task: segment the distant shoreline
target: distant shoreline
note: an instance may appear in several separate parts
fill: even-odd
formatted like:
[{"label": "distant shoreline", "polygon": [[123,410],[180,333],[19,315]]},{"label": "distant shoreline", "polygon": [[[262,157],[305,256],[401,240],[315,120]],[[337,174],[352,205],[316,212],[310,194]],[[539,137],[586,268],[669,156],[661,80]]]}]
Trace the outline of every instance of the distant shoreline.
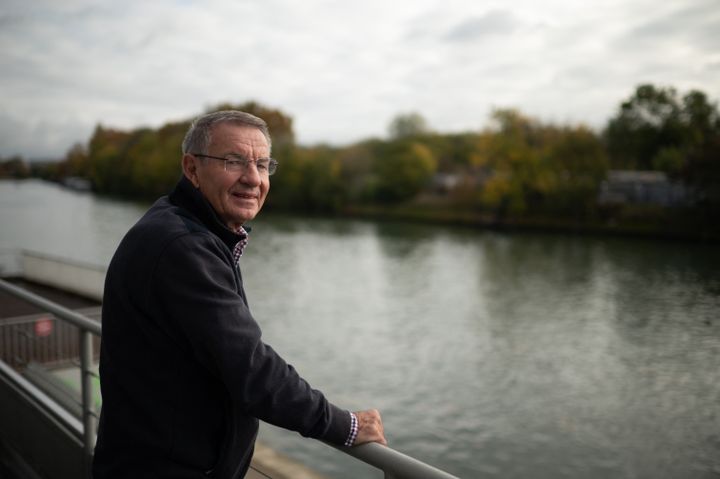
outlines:
[{"label": "distant shoreline", "polygon": [[720,242],[720,231],[695,231],[675,229],[660,229],[658,225],[650,223],[611,222],[605,223],[598,222],[576,223],[565,220],[552,220],[532,218],[498,220],[486,215],[462,211],[423,210],[417,207],[405,208],[371,207],[348,207],[338,216],[379,220],[392,220],[439,225],[452,225],[500,232],[521,233],[573,234],[577,235],[618,237],[711,243]]},{"label": "distant shoreline", "polygon": [[[364,206],[356,205],[348,206],[335,213],[317,213],[273,207],[271,203],[266,206],[266,213],[275,214],[311,216],[326,218],[352,218],[383,221],[405,221],[415,223],[458,226],[484,230],[512,233],[537,233],[636,238],[657,240],[714,243],[720,242],[720,228],[697,231],[692,228],[698,224],[713,224],[710,219],[701,222],[696,219],[694,224],[685,218],[685,224],[680,225],[677,214],[674,222],[665,218],[657,218],[653,220],[632,221],[628,219],[600,221],[575,222],[565,219],[531,218],[513,218],[497,219],[492,215],[454,209],[450,206],[444,207],[427,207],[423,205],[412,204],[389,206],[372,205]],[[0,178],[0,181],[41,181],[65,187],[69,190],[115,200],[151,205],[155,198],[133,198],[90,191],[81,191],[64,184],[40,178],[15,179],[11,178]]]}]

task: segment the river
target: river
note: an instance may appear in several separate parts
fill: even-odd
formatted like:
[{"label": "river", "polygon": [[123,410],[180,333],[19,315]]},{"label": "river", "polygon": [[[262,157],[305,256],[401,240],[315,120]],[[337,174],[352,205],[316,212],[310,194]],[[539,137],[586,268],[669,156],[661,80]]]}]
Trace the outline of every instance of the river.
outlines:
[{"label": "river", "polygon": [[[351,409],[375,407],[382,411],[390,446],[463,478],[720,478],[720,248],[709,244],[545,234],[505,234],[465,228],[345,219],[321,219],[262,214],[253,224],[253,234],[241,264],[251,307],[267,341],[335,403]],[[0,181],[0,253],[23,248],[105,265],[125,232],[148,206],[70,191],[56,185],[34,181]],[[318,443],[271,426],[262,426],[261,439],[279,451],[299,459],[331,477],[381,478],[381,474]]]}]

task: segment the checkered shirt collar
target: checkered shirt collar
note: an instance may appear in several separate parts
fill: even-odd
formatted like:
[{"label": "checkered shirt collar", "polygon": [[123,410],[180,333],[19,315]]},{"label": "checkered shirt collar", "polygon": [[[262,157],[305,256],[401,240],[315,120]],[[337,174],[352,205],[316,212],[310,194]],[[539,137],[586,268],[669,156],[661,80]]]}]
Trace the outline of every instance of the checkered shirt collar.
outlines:
[{"label": "checkered shirt collar", "polygon": [[242,226],[233,231],[240,236],[240,240],[236,244],[233,250],[233,256],[235,263],[238,263],[241,256],[242,256],[244,248],[247,246],[248,242],[249,235],[249,231]]}]

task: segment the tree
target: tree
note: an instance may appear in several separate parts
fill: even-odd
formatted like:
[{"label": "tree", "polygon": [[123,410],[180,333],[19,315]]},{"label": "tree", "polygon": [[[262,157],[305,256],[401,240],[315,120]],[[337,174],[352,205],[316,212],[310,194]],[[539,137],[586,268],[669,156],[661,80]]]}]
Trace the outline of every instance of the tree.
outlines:
[{"label": "tree", "polygon": [[712,135],[718,132],[718,113],[716,105],[710,103],[704,93],[695,90],[691,91],[681,98],[673,87],[660,88],[647,84],[639,86],[631,97],[622,103],[615,117],[611,118],[604,132],[605,139],[612,166],[616,168],[629,169],[660,169],[674,175],[680,175],[685,168],[685,161],[692,149],[701,148]]},{"label": "tree", "polygon": [[394,141],[380,146],[380,150],[375,157],[373,168],[375,182],[374,187],[375,197],[382,202],[397,202],[409,199],[416,195],[428,182],[437,169],[437,162],[429,149],[421,143],[409,141]]},{"label": "tree", "polygon": [[75,143],[67,152],[63,167],[63,174],[66,176],[83,176],[87,174],[89,165],[89,161],[87,149],[82,143]]},{"label": "tree", "polygon": [[479,200],[482,208],[491,210],[500,221],[508,215],[519,216],[526,213],[530,202],[535,195],[537,173],[545,143],[545,130],[537,120],[523,115],[519,111],[512,109],[498,109],[493,112],[491,117],[494,124],[492,129],[484,132],[479,139],[477,151],[473,157],[473,163],[484,172],[484,180],[480,191]]},{"label": "tree", "polygon": [[21,157],[16,155],[10,158],[4,159],[0,158],[0,178],[13,178],[18,179],[27,178],[30,174],[30,169],[28,165]]},{"label": "tree", "polygon": [[429,130],[426,121],[420,114],[414,112],[412,113],[400,114],[392,120],[388,128],[389,134],[391,139],[400,139],[418,136],[428,132]]},{"label": "tree", "polygon": [[374,139],[361,142],[341,149],[337,152],[337,156],[340,162],[340,177],[347,202],[360,202],[373,199],[374,190],[373,179],[373,167],[375,163],[375,155],[380,149],[381,140]]},{"label": "tree", "polygon": [[88,172],[85,176],[91,180],[97,191],[107,193],[123,193],[124,186],[128,184],[129,171],[122,155],[123,150],[132,134],[119,130],[105,128],[98,124],[89,143],[88,152]]},{"label": "tree", "polygon": [[607,158],[600,140],[597,135],[586,127],[561,127],[544,123],[512,109],[503,109],[492,112],[493,128],[485,131],[479,136],[475,152],[470,159],[481,180],[478,200],[480,208],[493,213],[497,219],[531,215],[571,216],[577,219],[586,216],[593,210],[598,188],[607,171]]},{"label": "tree", "polygon": [[684,182],[694,192],[697,201],[715,208],[720,204],[720,115],[717,104],[711,102],[705,93],[693,89],[681,98],[674,88],[658,88],[651,85],[640,85],[629,99],[622,103],[616,116],[609,121],[604,135],[613,167],[631,169],[659,169]]},{"label": "tree", "polygon": [[[58,174],[84,176],[92,181],[97,192],[149,198],[153,198],[169,192],[180,175],[181,143],[192,120],[188,119],[177,122],[168,123],[157,129],[142,128],[126,131],[97,126],[86,148],[77,144],[68,152],[64,161],[59,165]],[[271,132],[273,141],[273,154],[282,159],[293,158],[294,140],[291,118],[278,110],[266,107],[254,102],[248,102],[239,105],[221,104],[211,108],[207,112],[228,109],[243,110],[265,119]]]},{"label": "tree", "polygon": [[663,149],[680,145],[683,139],[681,124],[681,110],[676,90],[672,88],[657,88],[652,85],[640,85],[630,98],[622,103],[615,117],[610,120],[604,132],[612,165],[617,168],[628,169],[654,169],[653,161],[658,152]]},{"label": "tree", "polygon": [[577,219],[588,216],[595,208],[599,185],[605,179],[609,166],[607,156],[600,138],[588,128],[581,127],[566,127],[558,130],[559,135],[551,144],[547,155],[542,162],[539,175],[541,179],[550,178],[549,182],[539,185],[538,189],[543,192],[542,206],[548,213],[572,216]]},{"label": "tree", "polygon": [[274,150],[295,142],[292,118],[281,111],[277,109],[271,108],[254,101],[249,101],[241,104],[222,103],[214,106],[206,110],[206,113],[222,110],[238,110],[246,112],[261,118],[267,123],[273,142],[272,146]]}]

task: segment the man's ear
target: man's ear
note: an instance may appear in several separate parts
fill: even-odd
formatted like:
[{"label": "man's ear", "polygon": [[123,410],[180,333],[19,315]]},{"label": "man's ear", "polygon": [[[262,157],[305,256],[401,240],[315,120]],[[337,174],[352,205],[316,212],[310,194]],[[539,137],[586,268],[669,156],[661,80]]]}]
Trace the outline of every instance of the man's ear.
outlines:
[{"label": "man's ear", "polygon": [[182,160],[182,167],[184,175],[188,178],[196,188],[199,188],[199,182],[197,169],[198,169],[200,159],[195,156],[190,154],[184,154]]}]

